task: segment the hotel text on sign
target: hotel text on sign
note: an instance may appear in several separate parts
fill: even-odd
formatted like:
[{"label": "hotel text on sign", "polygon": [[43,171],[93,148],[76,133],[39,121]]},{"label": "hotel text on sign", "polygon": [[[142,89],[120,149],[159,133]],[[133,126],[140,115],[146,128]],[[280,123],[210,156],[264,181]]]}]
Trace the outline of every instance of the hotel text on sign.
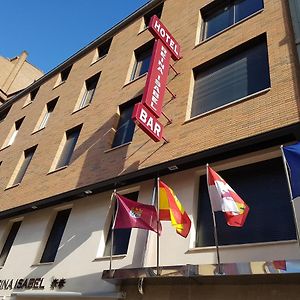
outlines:
[{"label": "hotel text on sign", "polygon": [[156,142],[159,142],[162,138],[163,130],[163,126],[149,110],[141,103],[137,103],[134,108],[132,118],[135,123],[152,139]]},{"label": "hotel text on sign", "polygon": [[149,70],[145,88],[142,100],[142,102],[156,117],[160,117],[162,109],[163,101],[164,96],[168,77],[169,65],[171,54],[161,40],[157,40],[155,43],[154,50],[152,56]]},{"label": "hotel text on sign", "polygon": [[148,29],[154,36],[155,37],[161,40],[167,47],[170,51],[173,59],[175,60],[179,60],[180,58],[180,46],[179,44],[173,37],[167,29],[161,22],[158,17],[155,15],[151,17],[151,18]]}]

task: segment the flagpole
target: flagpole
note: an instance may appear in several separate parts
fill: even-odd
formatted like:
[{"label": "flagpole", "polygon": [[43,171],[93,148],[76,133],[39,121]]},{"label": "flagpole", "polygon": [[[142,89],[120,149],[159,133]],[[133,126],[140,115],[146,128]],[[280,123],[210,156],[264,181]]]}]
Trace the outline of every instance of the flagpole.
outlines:
[{"label": "flagpole", "polygon": [[[146,239],[143,252],[142,262],[142,266],[144,266],[145,262],[145,259],[147,248],[149,237],[149,232],[147,229],[146,234]],[[153,186],[155,187],[153,187],[151,203],[152,206],[155,206],[156,196],[156,177],[154,180]]]},{"label": "flagpole", "polygon": [[159,267],[160,261],[159,262],[160,254],[160,242],[159,229],[158,231],[159,225],[159,210],[160,198],[159,193],[159,183],[160,179],[158,176],[157,178],[156,194],[157,200],[157,276],[160,276],[160,271]]},{"label": "flagpole", "polygon": [[297,241],[300,248],[299,228],[296,216],[296,212],[293,199],[291,184],[290,178],[287,166],[287,162],[285,157],[283,149],[283,145],[280,146],[283,160],[285,172],[287,180],[289,192],[290,197],[291,201],[292,208],[294,221],[296,229],[296,233]]},{"label": "flagpole", "polygon": [[216,220],[214,211],[212,210],[213,221],[214,227],[214,237],[216,248],[217,259],[218,269],[218,274],[223,274],[222,268],[221,267],[220,258],[219,247],[217,231]]},{"label": "flagpole", "polygon": [[[217,264],[218,266],[217,271],[218,269],[217,274],[221,275],[222,274],[223,274],[222,268],[221,267],[220,258],[219,245],[217,231],[217,226],[216,222],[215,213],[213,210],[212,203],[211,205],[211,209],[213,221],[214,231],[214,237],[216,249],[217,259]],[[208,168],[209,164],[206,164],[206,169],[208,170]],[[208,171],[207,172],[208,175]]]},{"label": "flagpole", "polygon": [[110,260],[109,269],[111,275],[112,265],[113,247],[114,239],[114,227],[116,214],[115,213],[115,209],[116,201],[114,204],[113,201],[115,197],[116,190],[115,188],[111,196],[111,206],[113,211],[112,212],[112,219],[113,221],[111,231],[111,239],[110,256]]}]

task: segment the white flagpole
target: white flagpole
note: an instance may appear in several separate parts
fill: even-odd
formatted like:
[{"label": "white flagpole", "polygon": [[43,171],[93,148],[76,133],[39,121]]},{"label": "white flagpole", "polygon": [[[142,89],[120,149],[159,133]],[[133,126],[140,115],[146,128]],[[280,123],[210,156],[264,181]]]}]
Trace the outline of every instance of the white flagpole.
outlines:
[{"label": "white flagpole", "polygon": [[[211,203],[211,208],[213,221],[214,229],[214,238],[216,247],[217,263],[218,267],[217,269],[217,273],[221,275],[223,272],[221,267],[220,258],[219,245],[217,231],[217,225],[215,215],[215,211],[214,213],[212,205]],[[207,182],[207,186],[209,186],[208,181],[208,170],[209,164],[206,164]]]},{"label": "white flagpole", "polygon": [[159,207],[160,207],[159,184],[160,179],[158,176],[157,178],[156,194],[157,200],[157,276],[160,276],[160,271],[159,266],[160,262],[159,257],[160,259],[160,239],[158,230],[159,226]]},{"label": "white flagpole", "polygon": [[290,197],[291,201],[292,208],[294,220],[295,225],[296,229],[296,235],[298,243],[299,247],[300,246],[299,229],[298,223],[296,217],[296,212],[293,199],[291,184],[290,178],[288,170],[287,163],[284,153],[283,149],[283,145],[280,146],[283,160],[285,172],[287,180],[289,192]]},{"label": "white flagpole", "polygon": [[111,235],[111,239],[110,256],[110,260],[109,269],[111,274],[112,266],[112,261],[113,251],[114,233],[114,228],[116,215],[115,213],[115,209],[116,201],[114,204],[113,201],[115,198],[116,190],[115,188],[111,196],[111,200],[112,216],[113,224],[112,222]]},{"label": "white flagpole", "polygon": [[[142,266],[144,266],[145,262],[145,258],[147,250],[147,247],[149,239],[149,230],[147,230],[146,233],[146,239],[143,252],[142,262]],[[155,206],[156,198],[156,179],[155,177],[153,190],[152,192],[152,196],[151,205]]]}]

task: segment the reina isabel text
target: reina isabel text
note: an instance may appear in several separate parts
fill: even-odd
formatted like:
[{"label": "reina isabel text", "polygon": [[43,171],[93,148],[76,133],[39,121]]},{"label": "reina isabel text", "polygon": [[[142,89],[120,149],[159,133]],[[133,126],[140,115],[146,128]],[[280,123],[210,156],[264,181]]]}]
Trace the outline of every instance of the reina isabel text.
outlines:
[{"label": "reina isabel text", "polygon": [[0,290],[4,290],[21,289],[43,289],[45,288],[43,284],[44,278],[22,278],[18,279],[8,279],[0,280]]}]

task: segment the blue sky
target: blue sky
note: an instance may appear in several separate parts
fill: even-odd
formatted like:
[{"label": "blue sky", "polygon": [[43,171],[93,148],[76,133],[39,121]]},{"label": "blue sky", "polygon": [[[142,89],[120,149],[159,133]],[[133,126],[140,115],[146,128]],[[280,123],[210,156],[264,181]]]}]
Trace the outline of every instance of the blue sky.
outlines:
[{"label": "blue sky", "polygon": [[28,60],[30,62],[45,72],[49,71],[96,38],[137,9],[149,1],[147,0],[49,0],[3,0],[1,4],[0,33],[1,40],[0,45],[0,55],[9,58],[15,57],[25,50],[29,53]]}]

